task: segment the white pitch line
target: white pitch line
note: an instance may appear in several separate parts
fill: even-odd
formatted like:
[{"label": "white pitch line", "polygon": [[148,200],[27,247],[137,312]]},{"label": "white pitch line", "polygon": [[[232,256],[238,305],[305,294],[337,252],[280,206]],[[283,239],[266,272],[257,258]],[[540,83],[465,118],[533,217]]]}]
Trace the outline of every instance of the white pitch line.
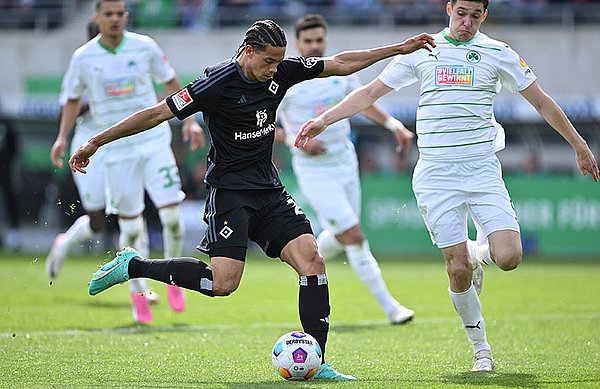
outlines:
[{"label": "white pitch line", "polygon": [[[113,328],[97,329],[29,332],[15,333],[17,332],[5,333],[0,333],[0,338],[18,337],[71,336],[97,334],[139,334],[161,332],[185,332],[208,331],[221,331],[254,328],[274,328],[278,327],[299,328],[299,323],[273,322],[262,322],[248,325],[223,324],[217,325],[183,326],[172,326]],[[548,313],[544,314],[521,315],[494,317],[487,317],[487,322],[504,320],[517,321],[544,320],[587,319],[596,319],[600,317],[600,313]],[[365,320],[367,321],[349,322],[337,321],[331,325],[331,331],[335,331],[336,327],[341,326],[354,326],[387,325],[387,322],[380,320]],[[431,324],[449,322],[461,323],[457,316],[445,317],[415,318],[414,321],[418,324]]]}]

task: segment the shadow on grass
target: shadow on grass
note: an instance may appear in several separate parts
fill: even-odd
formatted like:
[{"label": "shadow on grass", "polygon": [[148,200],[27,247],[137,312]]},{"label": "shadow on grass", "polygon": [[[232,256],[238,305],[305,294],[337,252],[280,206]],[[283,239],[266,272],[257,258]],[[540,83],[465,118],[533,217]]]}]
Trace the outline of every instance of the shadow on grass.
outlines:
[{"label": "shadow on grass", "polygon": [[540,387],[541,382],[538,381],[537,375],[522,373],[475,372],[463,372],[455,374],[440,377],[443,383],[462,384],[469,386],[486,386],[490,385],[497,386],[499,385],[509,387]]},{"label": "shadow on grass", "polygon": [[247,388],[279,388],[287,386],[291,388],[322,387],[328,385],[337,385],[345,383],[356,383],[356,381],[320,380],[298,381],[287,381],[283,379],[277,379],[259,382],[230,382],[214,380],[215,381],[189,380],[181,380],[183,381],[174,380],[170,382],[158,382],[149,378],[146,382],[140,380],[125,382],[126,381],[110,382],[103,381],[103,387],[137,387],[160,388],[179,388],[183,387],[206,388],[234,388],[238,389]]}]

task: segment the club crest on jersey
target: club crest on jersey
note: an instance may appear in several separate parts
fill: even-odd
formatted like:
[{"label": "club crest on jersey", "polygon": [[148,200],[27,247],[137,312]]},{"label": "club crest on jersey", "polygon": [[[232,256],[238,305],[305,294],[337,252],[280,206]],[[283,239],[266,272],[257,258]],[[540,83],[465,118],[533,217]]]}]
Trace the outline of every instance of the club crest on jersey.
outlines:
[{"label": "club crest on jersey", "polygon": [[481,61],[481,54],[476,51],[470,50],[472,51],[467,52],[466,57],[467,61],[471,63],[477,63]]},{"label": "club crest on jersey", "polygon": [[316,65],[317,61],[318,63],[318,58],[314,57],[307,57],[309,58],[304,57],[300,57],[301,61],[306,68],[311,68]]},{"label": "club crest on jersey", "polygon": [[183,89],[172,96],[172,100],[176,108],[180,111],[188,105],[193,102],[193,100],[188,91],[187,88]]},{"label": "club crest on jersey", "polygon": [[226,239],[228,239],[234,231],[228,226],[226,225],[220,230],[219,234],[225,238]]},{"label": "club crest on jersey", "polygon": [[459,86],[473,86],[474,68],[475,67],[469,66],[455,65],[457,66],[435,66],[435,85],[438,86],[444,85]]},{"label": "club crest on jersey", "polygon": [[268,89],[271,93],[276,94],[279,87],[279,86],[275,81],[271,81],[270,85],[269,85]]},{"label": "club crest on jersey", "polygon": [[266,110],[257,110],[256,113],[257,124],[256,124],[259,128],[263,127],[264,124],[268,117]]}]

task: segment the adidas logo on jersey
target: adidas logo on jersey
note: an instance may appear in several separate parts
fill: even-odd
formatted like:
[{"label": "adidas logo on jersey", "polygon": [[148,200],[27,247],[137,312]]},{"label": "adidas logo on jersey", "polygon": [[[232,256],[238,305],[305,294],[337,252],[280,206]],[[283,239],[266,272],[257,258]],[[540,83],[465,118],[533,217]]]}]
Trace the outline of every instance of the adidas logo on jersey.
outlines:
[{"label": "adidas logo on jersey", "polygon": [[237,102],[238,106],[239,105],[247,103],[247,100],[245,95],[243,94],[239,100]]}]

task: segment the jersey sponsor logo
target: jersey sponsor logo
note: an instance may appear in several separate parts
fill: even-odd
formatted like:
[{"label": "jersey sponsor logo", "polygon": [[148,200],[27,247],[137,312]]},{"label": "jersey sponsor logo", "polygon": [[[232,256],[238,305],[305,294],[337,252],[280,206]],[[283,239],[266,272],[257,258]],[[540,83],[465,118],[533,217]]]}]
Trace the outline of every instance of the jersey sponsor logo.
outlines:
[{"label": "jersey sponsor logo", "polygon": [[477,63],[481,61],[481,54],[476,51],[472,50],[468,52],[467,51],[466,57],[467,61],[471,63]]},{"label": "jersey sponsor logo", "polygon": [[438,86],[443,85],[466,86],[473,86],[474,67],[468,66],[457,65],[455,66],[435,66],[435,85]]},{"label": "jersey sponsor logo", "polygon": [[292,198],[290,198],[287,200],[287,204],[292,206],[294,207],[294,211],[296,215],[300,215],[304,214],[300,207],[298,206]]},{"label": "jersey sponsor logo", "polygon": [[266,127],[260,129],[256,131],[246,132],[241,132],[239,131],[234,133],[234,141],[240,141],[251,140],[265,136],[269,134],[275,130],[275,123],[271,123]]},{"label": "jersey sponsor logo", "polygon": [[177,109],[180,111],[187,106],[193,102],[193,99],[186,88],[183,89],[172,96],[172,101]]},{"label": "jersey sponsor logo", "polygon": [[310,68],[314,67],[317,63],[319,59],[320,58],[314,57],[307,57],[309,58],[304,57],[300,57],[300,59],[303,64],[306,68]]},{"label": "jersey sponsor logo", "polygon": [[258,110],[256,111],[257,127],[262,128],[264,124],[268,117],[266,110]]},{"label": "jersey sponsor logo", "polygon": [[276,94],[279,87],[279,86],[275,81],[271,81],[270,85],[269,85],[268,89],[271,93]]},{"label": "jersey sponsor logo", "polygon": [[114,97],[123,96],[131,94],[135,92],[135,80],[132,78],[120,78],[113,80],[105,80],[104,84],[106,95],[109,97]]}]

